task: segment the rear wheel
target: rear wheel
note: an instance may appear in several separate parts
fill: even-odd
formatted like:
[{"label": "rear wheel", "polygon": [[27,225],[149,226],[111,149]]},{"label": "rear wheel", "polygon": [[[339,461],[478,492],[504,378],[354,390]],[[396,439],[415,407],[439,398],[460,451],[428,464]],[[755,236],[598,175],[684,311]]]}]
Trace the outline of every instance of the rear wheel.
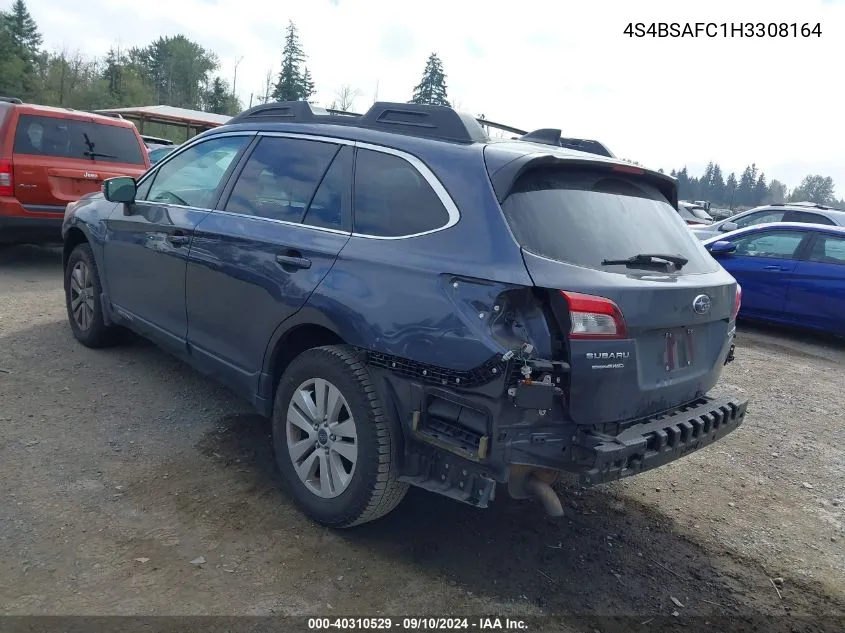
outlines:
[{"label": "rear wheel", "polygon": [[71,328],[75,338],[88,347],[97,348],[113,344],[117,341],[118,330],[116,327],[106,325],[103,316],[103,310],[100,297],[102,290],[98,271],[92,251],[88,243],[76,245],[69,257],[65,272],[65,288],[67,312]]},{"label": "rear wheel", "polygon": [[273,435],[276,457],[286,486],[296,503],[317,522],[334,527],[350,527],[374,520],[393,510],[407,493],[408,485],[398,481],[398,462],[399,429],[386,415],[366,368],[354,350],[347,346],[330,346],[307,350],[291,363],[278,385],[273,411]]}]

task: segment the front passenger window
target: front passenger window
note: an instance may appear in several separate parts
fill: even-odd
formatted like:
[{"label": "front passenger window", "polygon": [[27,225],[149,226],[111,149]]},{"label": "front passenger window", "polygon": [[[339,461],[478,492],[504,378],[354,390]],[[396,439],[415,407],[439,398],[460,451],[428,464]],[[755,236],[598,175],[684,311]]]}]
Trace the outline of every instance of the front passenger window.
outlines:
[{"label": "front passenger window", "polygon": [[777,258],[792,259],[795,255],[797,250],[805,237],[805,233],[797,231],[779,231],[760,233],[734,240],[737,247],[734,254],[740,256]]},{"label": "front passenger window", "polygon": [[145,198],[149,202],[153,202],[200,208],[210,208],[215,204],[218,191],[224,176],[235,158],[249,140],[247,136],[230,136],[211,139],[200,143],[184,151],[162,165],[157,172]]}]

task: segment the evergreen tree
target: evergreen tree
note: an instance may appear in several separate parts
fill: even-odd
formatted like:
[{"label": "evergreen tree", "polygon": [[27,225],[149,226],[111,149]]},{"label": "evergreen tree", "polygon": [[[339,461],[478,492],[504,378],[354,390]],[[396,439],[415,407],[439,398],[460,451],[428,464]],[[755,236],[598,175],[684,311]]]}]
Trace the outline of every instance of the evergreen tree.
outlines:
[{"label": "evergreen tree", "polygon": [[752,204],[756,206],[763,204],[768,196],[768,186],[764,174],[760,173],[754,188]]},{"label": "evergreen tree", "polygon": [[29,12],[23,0],[16,0],[8,12],[0,11],[0,63],[0,86],[4,87],[5,94],[26,99],[35,98],[37,91],[36,61],[39,56],[39,50],[42,40],[37,24]]},{"label": "evergreen tree", "polygon": [[[293,22],[289,21],[286,34],[281,67],[278,80],[272,94],[273,99],[280,102],[301,100],[306,98],[305,93],[307,89],[306,78],[300,68],[305,59],[305,55],[300,44],[297,28]],[[307,79],[311,81],[310,74]]]},{"label": "evergreen tree", "polygon": [[711,160],[707,166],[704,173],[699,182],[699,195],[701,200],[710,200],[712,195],[712,183],[714,171],[714,164]]},{"label": "evergreen tree", "polygon": [[690,198],[691,188],[690,178],[686,166],[675,173],[675,178],[677,179],[678,191],[678,197],[683,200]]},{"label": "evergreen tree", "polygon": [[120,51],[113,48],[108,52],[104,61],[103,79],[107,82],[109,93],[113,95],[118,95],[121,91],[121,80],[124,67]]},{"label": "evergreen tree", "polygon": [[26,62],[17,55],[17,48],[14,40],[5,21],[0,18],[0,94],[11,96],[23,96],[25,91],[25,78],[27,67]]},{"label": "evergreen tree", "polygon": [[442,63],[436,53],[432,53],[428,59],[423,73],[421,81],[414,89],[414,93],[410,103],[419,104],[437,105],[449,107],[450,103],[447,99],[447,88]]},{"label": "evergreen tree", "polygon": [[301,95],[302,100],[308,100],[315,94],[315,85],[309,70],[306,65],[302,78]]},{"label": "evergreen tree", "polygon": [[725,202],[731,207],[739,203],[736,199],[736,193],[738,188],[738,184],[736,176],[734,172],[731,172],[726,180],[725,191]]},{"label": "evergreen tree", "polygon": [[740,177],[739,183],[737,189],[735,199],[736,203],[742,205],[752,205],[753,201],[754,189],[756,182],[755,174],[756,166],[747,166]]},{"label": "evergreen tree", "polygon": [[231,93],[231,89],[228,83],[218,76],[213,79],[206,91],[204,100],[205,104],[205,111],[212,112],[217,114],[232,115],[236,114],[240,109],[239,105],[235,96]]},{"label": "evergreen tree", "polygon": [[720,205],[726,203],[726,187],[720,166],[716,163],[713,168],[710,184],[710,200]]},{"label": "evergreen tree", "polygon": [[25,60],[34,61],[42,43],[42,37],[34,20],[28,10],[24,0],[15,0],[9,12],[2,13],[2,19],[5,23],[20,57]]}]

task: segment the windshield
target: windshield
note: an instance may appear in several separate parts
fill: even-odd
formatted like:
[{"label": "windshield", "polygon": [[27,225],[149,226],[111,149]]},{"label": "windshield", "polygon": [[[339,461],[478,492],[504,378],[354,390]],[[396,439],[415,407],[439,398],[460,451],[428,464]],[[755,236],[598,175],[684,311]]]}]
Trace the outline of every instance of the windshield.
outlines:
[{"label": "windshield", "polygon": [[566,170],[550,168],[529,172],[520,179],[501,207],[517,241],[527,250],[541,256],[585,267],[623,273],[629,270],[622,264],[602,264],[603,260],[620,260],[643,254],[659,253],[679,256],[688,260],[682,273],[702,273],[717,270],[718,265],[690,232],[675,210],[658,190],[649,184],[627,177],[596,170]]}]

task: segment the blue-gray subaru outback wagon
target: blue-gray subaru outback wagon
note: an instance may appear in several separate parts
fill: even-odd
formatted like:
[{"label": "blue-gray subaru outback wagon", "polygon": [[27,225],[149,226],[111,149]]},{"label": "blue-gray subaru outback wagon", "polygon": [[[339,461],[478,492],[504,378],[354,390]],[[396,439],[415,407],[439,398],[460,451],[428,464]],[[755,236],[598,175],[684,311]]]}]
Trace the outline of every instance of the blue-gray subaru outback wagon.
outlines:
[{"label": "blue-gray subaru outback wagon", "polygon": [[577,474],[584,485],[599,484],[652,469],[716,441],[743,423],[747,400],[709,395],[732,353],[741,289],[691,234],[678,215],[675,180],[615,159],[600,142],[563,138],[559,130],[537,130],[494,141],[485,131],[495,124],[441,107],[376,102],[364,115],[323,111],[303,102],[261,104],[179,147],[141,177],[108,179],[103,190],[68,206],[63,226],[66,304],[73,335],[84,345],[97,348],[117,341],[122,330],[131,329],[242,395],[272,421],[274,448],[285,485],[302,510],[322,524],[344,528],[364,523],[392,511],[412,484],[478,507],[488,507],[500,482],[514,498],[535,497],[552,516],[563,513],[552,484],[563,473]]}]

